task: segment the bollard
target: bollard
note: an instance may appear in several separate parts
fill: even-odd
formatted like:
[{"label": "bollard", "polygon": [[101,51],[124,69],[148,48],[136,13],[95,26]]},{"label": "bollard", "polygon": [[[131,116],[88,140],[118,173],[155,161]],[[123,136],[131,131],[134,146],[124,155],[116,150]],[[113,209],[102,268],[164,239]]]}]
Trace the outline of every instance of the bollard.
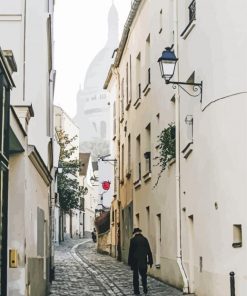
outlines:
[{"label": "bollard", "polygon": [[230,288],[231,294],[229,295],[234,296],[235,296],[235,277],[234,279],[235,273],[234,272],[230,272]]}]

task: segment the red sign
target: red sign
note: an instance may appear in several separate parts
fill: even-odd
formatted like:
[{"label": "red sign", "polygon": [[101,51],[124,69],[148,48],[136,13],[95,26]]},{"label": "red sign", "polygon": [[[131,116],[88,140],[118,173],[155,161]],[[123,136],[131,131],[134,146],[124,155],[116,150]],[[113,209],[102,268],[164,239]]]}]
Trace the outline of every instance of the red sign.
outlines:
[{"label": "red sign", "polygon": [[111,188],[110,187],[111,182],[109,181],[106,181],[102,182],[102,188],[107,191]]}]

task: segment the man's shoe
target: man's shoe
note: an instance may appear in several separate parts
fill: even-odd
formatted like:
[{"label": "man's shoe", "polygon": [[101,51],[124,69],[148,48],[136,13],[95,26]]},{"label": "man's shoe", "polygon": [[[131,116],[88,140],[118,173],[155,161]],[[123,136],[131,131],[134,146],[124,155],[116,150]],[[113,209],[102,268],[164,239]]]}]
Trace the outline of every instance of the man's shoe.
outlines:
[{"label": "man's shoe", "polygon": [[140,295],[140,292],[139,291],[135,291],[134,294],[135,295]]}]

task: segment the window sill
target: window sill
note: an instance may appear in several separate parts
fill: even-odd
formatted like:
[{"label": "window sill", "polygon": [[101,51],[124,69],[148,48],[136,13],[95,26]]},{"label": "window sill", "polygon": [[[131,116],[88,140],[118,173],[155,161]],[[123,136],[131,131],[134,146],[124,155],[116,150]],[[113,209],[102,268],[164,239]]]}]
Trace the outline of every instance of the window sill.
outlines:
[{"label": "window sill", "polygon": [[232,246],[234,248],[241,248],[242,246],[242,242],[235,242],[237,243],[233,243]]},{"label": "window sill", "polygon": [[190,22],[185,29],[181,34],[180,36],[185,40],[188,36],[195,26],[196,24],[196,20],[194,20]]},{"label": "window sill", "polygon": [[170,167],[176,162],[176,158],[172,158],[168,163],[168,167]]},{"label": "window sill", "polygon": [[139,98],[135,101],[134,105],[135,109],[137,109],[141,103],[141,98]]},{"label": "window sill", "polygon": [[143,92],[145,97],[146,95],[147,97],[147,95],[149,92],[151,88],[151,84],[149,82],[144,89]]},{"label": "window sill", "polygon": [[186,146],[182,151],[183,155],[184,154],[183,156],[186,160],[192,152],[193,150],[193,142],[189,142]]},{"label": "window sill", "polygon": [[127,111],[128,111],[131,105],[131,100],[130,100],[127,105],[125,109]]},{"label": "window sill", "polygon": [[138,180],[133,183],[135,189],[136,189],[141,186],[141,180]]},{"label": "window sill", "polygon": [[148,182],[151,178],[152,174],[151,176],[151,172],[148,172],[143,176],[144,182]]}]

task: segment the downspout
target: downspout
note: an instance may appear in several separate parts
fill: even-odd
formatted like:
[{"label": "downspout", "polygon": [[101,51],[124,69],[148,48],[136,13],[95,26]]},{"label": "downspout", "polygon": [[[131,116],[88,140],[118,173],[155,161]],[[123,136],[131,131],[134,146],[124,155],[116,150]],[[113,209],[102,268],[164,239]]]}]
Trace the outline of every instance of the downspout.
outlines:
[{"label": "downspout", "polygon": [[[175,97],[175,114],[176,136],[176,207],[177,243],[177,262],[183,281],[183,293],[188,295],[189,291],[189,283],[187,274],[183,265],[182,254],[181,226],[181,193],[180,186],[181,188],[180,177],[180,120],[180,96],[179,87],[177,87]],[[178,37],[178,0],[174,0],[174,49],[177,56],[179,52]],[[179,63],[177,63],[177,70],[175,74],[175,81],[179,81]]]},{"label": "downspout", "polygon": [[25,82],[26,76],[26,33],[27,15],[27,0],[25,0],[24,3],[24,14],[23,37],[23,101],[27,100],[26,99],[25,97],[26,95],[26,80]]},{"label": "downspout", "polygon": [[120,126],[119,121],[120,107],[120,99],[119,101],[120,93],[120,77],[119,72],[117,67],[114,67],[113,71],[115,71],[113,73],[116,78],[117,84],[117,90],[116,99],[117,97],[116,106],[116,115],[117,131],[117,136],[116,141],[117,139],[117,153],[116,157],[117,161],[117,174],[118,174],[116,179],[118,180],[117,187],[118,210],[118,217],[117,224],[118,232],[117,230],[118,236],[117,253],[117,258],[120,262],[122,260],[121,249],[121,226],[120,222],[121,216],[121,209],[120,190]]}]

